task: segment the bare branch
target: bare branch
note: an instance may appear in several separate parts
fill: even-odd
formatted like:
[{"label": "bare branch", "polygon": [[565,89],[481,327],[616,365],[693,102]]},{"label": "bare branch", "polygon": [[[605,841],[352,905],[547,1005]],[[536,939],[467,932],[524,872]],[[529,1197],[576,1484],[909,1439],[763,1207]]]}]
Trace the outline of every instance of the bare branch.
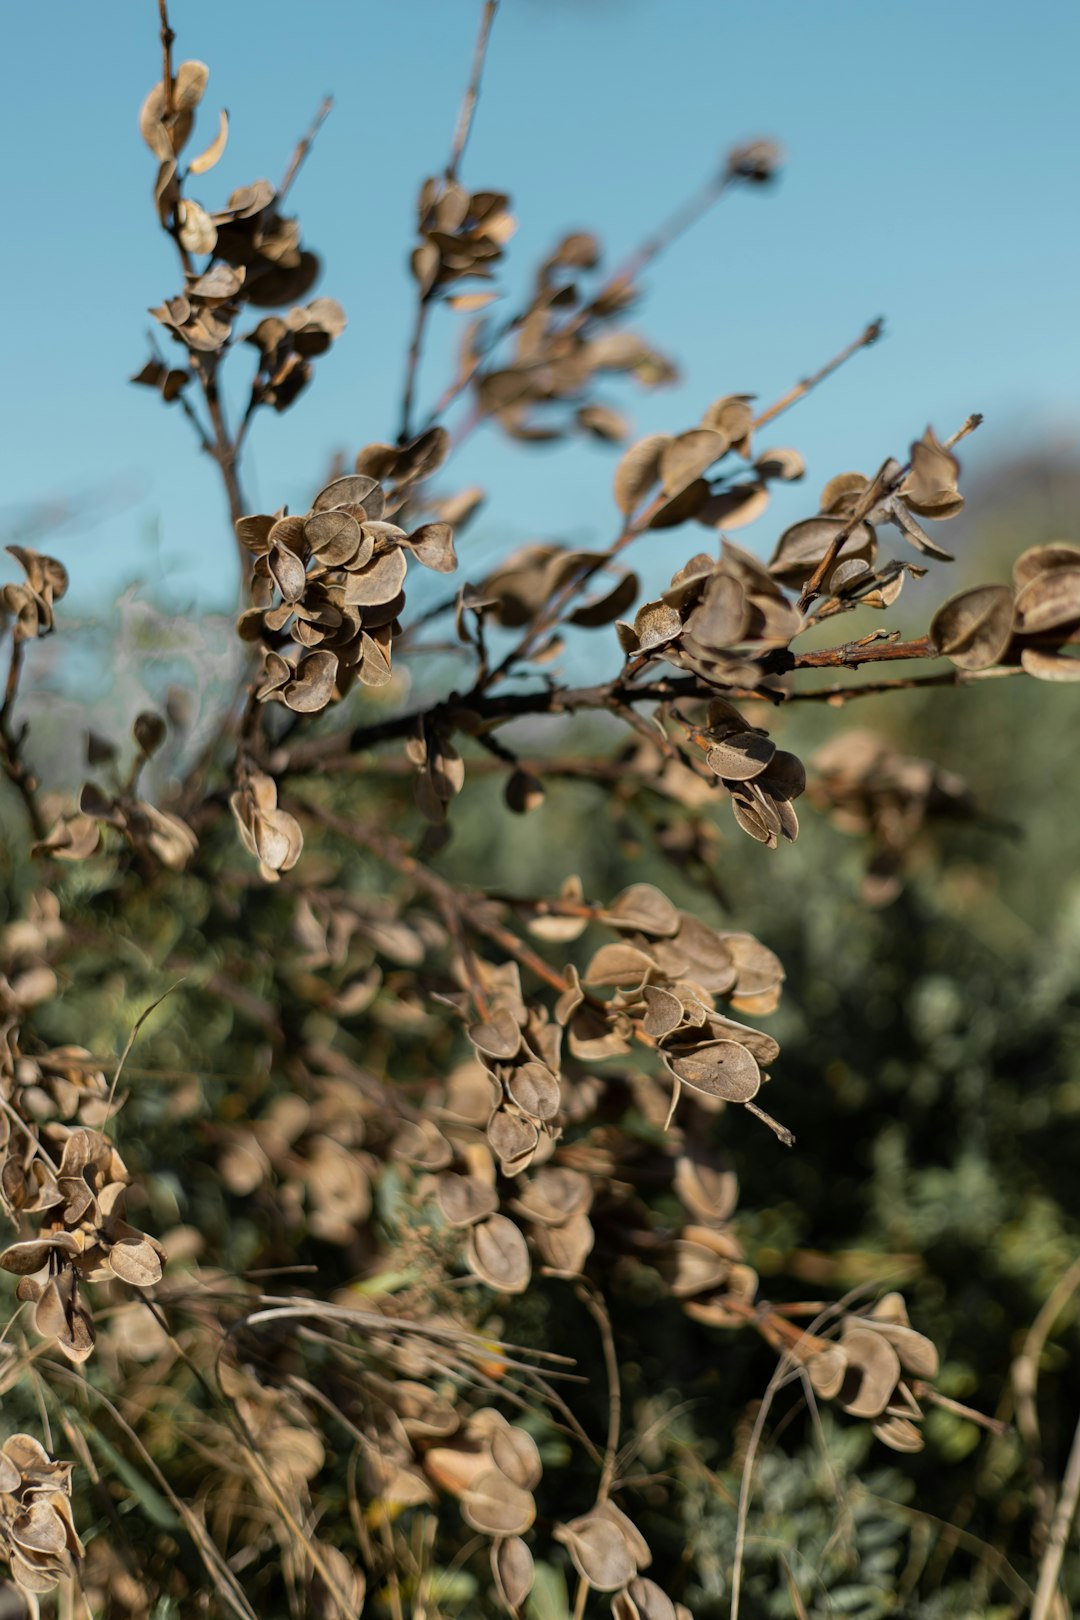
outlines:
[{"label": "bare branch", "polygon": [[277,195],[277,202],[284,201],[308,155],[321,128],[333,106],[333,98],[328,95],[323,99],[309,128],[297,144],[288,167],[278,188]]},{"label": "bare branch", "polygon": [[462,104],[452,146],[445,173],[448,183],[456,180],[471,130],[479,98],[480,86],[491,32],[499,0],[485,0],[469,78]]}]

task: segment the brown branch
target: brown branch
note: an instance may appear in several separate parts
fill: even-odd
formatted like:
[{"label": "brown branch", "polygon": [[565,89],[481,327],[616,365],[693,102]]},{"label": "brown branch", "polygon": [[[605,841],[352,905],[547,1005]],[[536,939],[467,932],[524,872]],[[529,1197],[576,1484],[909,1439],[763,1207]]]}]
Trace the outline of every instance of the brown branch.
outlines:
[{"label": "brown branch", "polygon": [[596,305],[622,289],[630,286],[641,273],[710,210],[738,179],[724,169],[710,177],[689,197],[676,207],[668,217],[640,244],[627,256],[607,278],[591,302],[567,327],[572,331],[575,321],[582,324]]},{"label": "brown branch", "polygon": [[321,128],[333,106],[333,98],[328,95],[323,100],[309,128],[296,145],[288,167],[277,191],[277,202],[283,202],[308,155]]},{"label": "brown branch", "polygon": [[794,655],[793,669],[808,669],[858,666],[865,663],[938,657],[937,651],[927,635],[909,642],[871,637],[834,648]]},{"label": "brown branch", "polygon": [[[531,655],[539,639],[559,623],[566,608],[588,582],[649,528],[652,520],[670,498],[662,491],[635,517],[629,517],[618,535],[605,552],[562,588],[545,613],[503,660],[478,683],[482,689]],[[757,427],[774,418],[838,369],[847,359],[880,336],[882,325],[880,320],[869,325],[861,335],[811,377],[797,385],[758,418],[753,425]],[[830,548],[804,589],[799,605],[803,611],[816,594],[846,539],[885,491],[875,480],[867,489],[853,516],[831,543]],[[949,444],[976,428],[982,418],[970,417]],[[890,484],[890,488],[897,487],[911,467],[905,466]],[[659,241],[663,233],[658,233],[654,241]]]},{"label": "brown branch", "polygon": [[592,1316],[600,1334],[608,1388],[609,1409],[607,1434],[602,1471],[594,1504],[599,1507],[608,1500],[614,1482],[622,1415],[622,1397],[619,1362],[609,1313],[601,1292],[584,1280],[575,1290],[577,1296]]},{"label": "brown branch", "polygon": [[[217,382],[215,358],[208,364],[193,355],[192,360],[202,389],[213,433],[211,452],[220,470],[232,525],[247,511],[240,485],[237,464],[237,447],[228,431]],[[243,564],[249,559],[246,550],[241,544],[240,552]]]},{"label": "brown branch", "polygon": [[[471,730],[476,722],[497,724],[530,715],[571,713],[581,710],[607,710],[643,702],[709,701],[722,694],[745,701],[757,698],[782,703],[798,696],[805,702],[810,694],[788,694],[774,688],[751,689],[718,687],[694,676],[678,676],[632,685],[621,677],[611,682],[576,688],[545,687],[531,692],[455,694],[430,706],[355,729],[345,737],[307,739],[286,752],[279,774],[304,774],[359,751],[412,734],[420,723],[452,730],[468,715]],[[855,667],[868,663],[932,658],[937,655],[926,637],[913,642],[856,642],[818,652],[779,655],[773,667],[763,666],[761,675],[784,674],[804,668]],[[823,701],[835,695],[829,690],[814,695]]]},{"label": "brown branch", "polygon": [[[480,83],[498,0],[485,0],[468,83],[466,87],[451,149],[444,173],[446,186],[456,183],[458,172],[470,134],[479,97]],[[416,312],[407,355],[400,419],[399,443],[408,443],[411,436],[410,425],[428,316],[433,303],[433,287],[418,294]]]},{"label": "brown branch", "polygon": [[21,797],[35,841],[40,841],[46,837],[47,828],[36,797],[37,783],[22,757],[22,749],[27,729],[24,723],[18,730],[12,724],[12,714],[21,674],[24,640],[13,632],[11,655],[0,714],[0,762],[5,774]]},{"label": "brown branch", "polygon": [[1047,1547],[1040,1567],[1037,1587],[1030,1620],[1047,1620],[1055,1607],[1059,1575],[1066,1545],[1080,1498],[1080,1420],[1078,1420]]},{"label": "brown branch", "polygon": [[174,85],[171,62],[171,49],[176,37],[169,23],[167,8],[167,0],[158,0],[160,27],[160,37],[163,61],[162,78],[165,100],[165,114],[166,118],[173,112],[174,100]]},{"label": "brown branch", "polygon": [[[353,820],[341,817],[304,797],[291,807],[309,815],[352,844],[359,844],[426,891],[445,916],[449,913],[503,949],[542,981],[561,994],[571,987],[567,979],[490,914],[490,904],[483,895],[460,889],[412,855],[404,841]],[[458,927],[451,926],[452,934],[458,935]]]},{"label": "brown branch", "polygon": [[830,376],[855,354],[875,343],[882,334],[884,322],[881,317],[869,324],[860,336],[850,343],[815,373],[809,377],[800,381],[778,400],[754,419],[753,428],[759,429],[789,409]]},{"label": "brown branch", "polygon": [[[560,336],[565,337],[580,331],[592,316],[597,306],[625,286],[693,225],[727,192],[735,177],[722,173],[711,178],[686,200],[609,275],[590,301],[560,328]],[[498,346],[524,323],[531,310],[525,309],[508,316],[490,335],[467,368],[445,388],[423,424],[426,429],[434,426],[445,412],[465,391]],[[484,420],[484,412],[476,412],[455,437],[455,447]]]},{"label": "brown branch", "polygon": [[[803,613],[819,593],[838,557],[845,542],[879,502],[898,491],[911,469],[910,461],[899,467],[891,476],[885,476],[888,463],[884,464],[858,501],[852,514],[830,543],[829,547],[803,588],[797,605]],[[984,418],[979,412],[969,415],[959,429],[945,441],[945,447],[950,448],[977,429]]]},{"label": "brown branch", "polygon": [[414,322],[407,355],[399,431],[399,443],[406,444],[410,439],[410,424],[425,330],[431,303],[430,295],[422,292],[418,298]]},{"label": "brown branch", "polygon": [[464,95],[450,155],[445,172],[446,180],[451,183],[456,180],[471,130],[479,97],[480,85],[491,32],[499,0],[485,0],[475,47],[469,81]]}]

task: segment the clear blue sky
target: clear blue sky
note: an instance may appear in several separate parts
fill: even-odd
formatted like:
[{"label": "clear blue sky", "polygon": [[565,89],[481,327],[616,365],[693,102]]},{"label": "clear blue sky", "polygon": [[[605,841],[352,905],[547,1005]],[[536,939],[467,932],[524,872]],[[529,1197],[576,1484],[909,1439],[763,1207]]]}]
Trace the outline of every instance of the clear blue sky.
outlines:
[{"label": "clear blue sky", "polygon": [[[990,467],[1015,440],[1076,443],[1080,362],[1079,7],[1073,0],[903,0],[502,0],[464,180],[511,190],[521,225],[512,247],[511,286],[565,227],[595,227],[618,258],[740,138],[771,133],[787,148],[789,164],[778,187],[729,198],[648,276],[649,296],[634,323],[684,365],[677,390],[625,396],[640,432],[691,425],[712,397],[735,390],[770,400],[881,313],[890,334],[768,436],[804,449],[811,476],[744,537],[767,548],[781,523],[811,511],[824,478],[852,466],[868,471],[932,422],[945,434],[976,408],[989,422],[965,451],[968,468]],[[0,114],[4,160],[4,370],[0,520],[6,529],[37,500],[115,489],[130,495],[108,519],[70,528],[54,547],[71,567],[78,601],[139,575],[174,600],[223,605],[232,598],[232,551],[213,468],[195,452],[181,415],[125,380],[146,358],[146,307],[179,289],[172,249],[156,229],[149,195],[154,162],[135,131],[138,106],[159,72],[155,0],[15,3],[1,8],[7,70]],[[233,128],[226,158],[194,191],[210,207],[254,177],[280,178],[296,137],[327,90],[337,102],[290,200],[326,267],[320,290],[341,300],[351,323],[308,392],[285,417],[258,420],[246,480],[253,506],[306,505],[331,452],[393,435],[412,294],[404,269],[418,180],[444,163],[472,48],[480,0],[172,0],[178,59],[201,56],[212,69],[200,130],[209,139],[219,105],[229,108]],[[604,542],[613,533],[612,453],[590,446],[524,453],[485,431],[466,448],[453,483],[484,483],[491,500],[464,554],[474,578],[490,548],[535,537]],[[436,341],[422,379],[421,403],[442,387],[448,350]],[[670,535],[646,545],[687,548]]]}]

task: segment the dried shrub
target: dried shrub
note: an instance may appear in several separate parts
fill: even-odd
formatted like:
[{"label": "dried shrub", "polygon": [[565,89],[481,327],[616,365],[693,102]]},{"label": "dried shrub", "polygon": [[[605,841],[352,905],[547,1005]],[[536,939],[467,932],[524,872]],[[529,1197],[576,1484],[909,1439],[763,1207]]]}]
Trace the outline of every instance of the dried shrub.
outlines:
[{"label": "dried shrub", "polygon": [[[765,1162],[795,1138],[761,1103],[773,1081],[785,1115],[781,1044],[757,1024],[779,1010],[786,968],[764,938],[684,903],[688,871],[716,895],[716,807],[728,800],[747,864],[797,839],[800,798],[869,844],[868,899],[896,899],[912,852],[941,817],[973,818],[976,804],[960,777],[861,730],[838,733],[806,764],[758,722],[797,701],[834,702],[837,689],[802,685],[803,672],[945,659],[949,669],[847,684],[839,696],[972,681],[993,671],[1069,681],[1080,666],[1080,548],[1040,545],[1018,557],[1012,581],[952,595],[917,639],[880,629],[830,646],[802,639],[859,608],[892,609],[906,580],[952,560],[928,529],[960,512],[958,445],[979,423],[973,416],[942,440],[931,427],[871,476],[842,471],[777,539],[768,563],[726,537],[767,513],[771,486],[804,477],[799,451],[760,445],[761,431],[881,334],[878,322],[768,409],[733,391],[706,406],[697,424],[630,442],[614,471],[615,538],[593,551],[542,539],[465,578],[455,543],[484,496],[434,485],[463,437],[487,424],[526,444],[576,433],[619,444],[633,435],[600,389],[620,377],[654,389],[675,378],[673,363],[627,325],[643,272],[702,209],[777,172],[780,151],[765,139],[733,148],[698,195],[611,273],[591,232],[567,233],[537,267],[524,305],[502,321],[484,313],[515,229],[509,194],[459,179],[497,1],[489,0],[448,165],[420,188],[410,266],[417,296],[397,440],[364,445],[296,512],[251,513],[242,493],[243,451],[259,412],[291,410],[348,324],[340,304],[314,292],[322,266],[285,207],[325,107],[277,188],[259,179],[214,206],[195,200],[229,138],[225,113],[199,156],[184,158],[210,78],[201,61],[172,62],[173,35],[162,3],[163,74],[141,108],[158,224],[176,248],[178,288],[152,311],[172,360],[155,350],[132,380],[177,406],[219,469],[240,559],[242,684],[195,758],[183,759],[180,713],[139,712],[128,751],[92,732],[88,779],[72,801],[45,803],[13,716],[29,644],[56,631],[68,573],[51,555],[9,546],[25,578],[2,589],[11,660],[0,720],[0,761],[25,810],[38,874],[0,944],[0,1205],[13,1230],[0,1264],[15,1279],[5,1388],[53,1413],[78,1461],[59,1462],[28,1432],[0,1446],[0,1549],[27,1607],[80,1581],[91,1613],[432,1614],[464,1567],[471,1612],[562,1615],[557,1583],[576,1580],[575,1616],[607,1609],[619,1620],[686,1620],[687,1568],[655,1556],[644,1526],[656,1480],[634,1463],[651,1441],[624,1401],[625,1299],[709,1333],[721,1370],[733,1333],[759,1337],[814,1404],[835,1408],[897,1454],[920,1451],[928,1409],[986,1422],[941,1389],[938,1351],[893,1290],[871,1303],[768,1300],[724,1151],[737,1141]],[[663,801],[647,876],[612,891],[588,869],[529,893],[456,871],[451,840],[492,773],[514,815],[539,811],[549,782],[578,773],[607,801]],[[50,1037],[50,1011],[70,982],[108,991],[114,943],[151,969],[156,998],[138,1012],[122,1056]],[[155,1120],[120,1085],[142,1024],[167,996],[180,996],[216,1073],[183,1075]],[[427,325],[438,310],[468,315],[454,372],[426,418],[415,409]],[[602,713],[631,734],[604,758],[566,759],[520,721],[552,717],[572,740],[579,712]],[[694,524],[668,589],[645,603],[624,551]],[[571,687],[557,664],[567,637],[595,633],[598,682]],[[452,622],[465,679],[433,684],[427,627]],[[71,1482],[77,1470],[104,1492],[110,1523],[82,1542]],[[455,577],[452,595],[421,615],[405,599],[419,569]],[[606,1427],[576,1402],[576,1366],[603,1373]],[[222,376],[248,365],[247,405],[233,428],[224,418]],[[128,1491],[146,1523],[127,1547],[115,1501]],[[172,787],[144,788],[154,759],[172,757]],[[467,398],[456,436],[443,420]]]}]

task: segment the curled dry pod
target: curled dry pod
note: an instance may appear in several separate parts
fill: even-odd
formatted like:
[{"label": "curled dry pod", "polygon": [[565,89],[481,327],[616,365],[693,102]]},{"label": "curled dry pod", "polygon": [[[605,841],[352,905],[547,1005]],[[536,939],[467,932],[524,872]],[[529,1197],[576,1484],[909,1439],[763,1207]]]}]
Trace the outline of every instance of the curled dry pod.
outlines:
[{"label": "curled dry pod", "polygon": [[537,1225],[532,1234],[537,1249],[546,1266],[558,1273],[577,1276],[582,1272],[595,1241],[595,1232],[587,1215],[580,1213],[561,1226]]},{"label": "curled dry pod", "polygon": [[527,1544],[518,1535],[494,1540],[491,1549],[491,1564],[494,1583],[500,1602],[512,1613],[520,1609],[532,1590],[535,1573],[533,1557]]},{"label": "curled dry pod", "polygon": [[491,1288],[504,1293],[521,1293],[527,1288],[530,1275],[530,1264],[525,1238],[515,1223],[505,1216],[496,1214],[471,1228],[466,1256],[470,1270]]},{"label": "curled dry pod", "polygon": [[644,986],[643,995],[647,1011],[642,1023],[643,1031],[653,1039],[660,1040],[674,1032],[682,1022],[684,1014],[682,1003],[671,991],[652,986]]},{"label": "curled dry pod", "polygon": [[1026,672],[1036,678],[1051,681],[1069,681],[1080,680],[1080,658],[1074,658],[1063,652],[1045,651],[1035,647],[1024,647],[1021,652],[1021,665]]},{"label": "curled dry pod", "polygon": [[366,503],[371,495],[379,488],[377,480],[365,474],[351,474],[331,482],[317,496],[313,505],[313,512],[317,513],[341,506],[364,506],[368,517],[377,517]]},{"label": "curled dry pod", "polygon": [[1032,547],[1021,554],[1013,564],[1013,578],[1015,586],[1018,592],[1032,580],[1045,572],[1059,568],[1080,569],[1080,548],[1059,542]]},{"label": "curled dry pod", "polygon": [[297,666],[295,677],[283,689],[283,698],[286,705],[295,712],[306,713],[318,712],[330,702],[334,692],[338,671],[338,660],[334,653],[327,651],[317,651],[303,658]]},{"label": "curled dry pod", "polygon": [[589,963],[582,981],[586,986],[639,986],[657,968],[653,958],[630,944],[614,943],[600,947]]},{"label": "curled dry pod", "polygon": [[680,493],[727,451],[728,443],[726,436],[709,428],[698,428],[681,434],[666,445],[661,453],[659,467],[664,493],[670,497]]},{"label": "curled dry pod", "polygon": [[847,1369],[847,1357],[840,1345],[830,1344],[805,1362],[806,1371],[815,1392],[824,1399],[831,1399],[840,1392]]},{"label": "curled dry pod", "polygon": [[628,449],[620,460],[615,474],[614,491],[616,503],[624,514],[631,514],[660,477],[661,456],[673,441],[670,435],[656,434],[642,439]]},{"label": "curled dry pod", "polygon": [[450,1170],[439,1175],[436,1187],[436,1199],[441,1213],[448,1224],[457,1227],[471,1226],[495,1213],[498,1207],[498,1197],[495,1189],[474,1176],[460,1175]]},{"label": "curled dry pod", "polygon": [[446,522],[432,522],[423,525],[412,533],[405,542],[420,562],[436,572],[451,573],[457,568],[457,559],[454,546],[452,526]]},{"label": "curled dry pod", "polygon": [[535,1520],[535,1504],[530,1492],[514,1484],[496,1467],[482,1474],[466,1491],[461,1500],[462,1516],[470,1527],[484,1534],[499,1536],[517,1536],[530,1528]]},{"label": "curled dry pod", "polygon": [[599,914],[599,920],[620,929],[639,930],[654,936],[670,936],[676,934],[680,925],[680,913],[673,903],[661,890],[650,884],[637,883],[620,892],[607,908]]},{"label": "curled dry pod", "polygon": [[900,1379],[900,1359],[894,1347],[880,1334],[862,1325],[853,1325],[849,1320],[842,1337],[842,1345],[849,1364],[840,1402],[845,1411],[856,1417],[877,1418],[884,1412]]},{"label": "curled dry pod", "polygon": [[735,1041],[719,1041],[700,1046],[688,1055],[667,1058],[668,1068],[682,1084],[695,1091],[735,1103],[750,1101],[760,1088],[761,1073],[756,1060],[746,1047]]},{"label": "curled dry pod", "polygon": [[676,1620],[676,1609],[671,1600],[656,1583],[647,1578],[637,1576],[624,1591],[615,1594],[611,1603],[612,1620]]},{"label": "curled dry pod", "polygon": [[1080,567],[1057,566],[1046,570],[1026,583],[1018,592],[1015,605],[1017,630],[1023,635],[1038,634],[1073,626],[1080,620]]},{"label": "curled dry pod", "polygon": [[496,1467],[515,1485],[523,1490],[532,1491],[538,1485],[542,1476],[542,1468],[539,1452],[531,1436],[519,1426],[509,1425],[504,1429],[493,1431],[491,1438],[491,1454]]},{"label": "curled dry pod", "polygon": [[770,764],[777,752],[776,745],[772,739],[750,730],[728,736],[708,750],[707,761],[709,766],[721,779],[741,781],[759,776]]},{"label": "curled dry pod", "polygon": [[637,1575],[636,1566],[628,1545],[620,1529],[606,1517],[595,1511],[564,1525],[555,1525],[553,1537],[566,1547],[579,1575],[594,1589],[612,1592],[627,1585]]},{"label": "curled dry pod", "polygon": [[524,814],[540,807],[544,802],[545,794],[542,782],[536,775],[521,769],[515,769],[508,778],[504,795],[508,808],[517,814]]},{"label": "curled dry pod", "polygon": [[1013,592],[1004,584],[977,587],[958,593],[939,608],[930,625],[930,639],[936,649],[963,670],[981,670],[997,664],[1005,653],[1012,635],[1014,622]]},{"label": "curled dry pod", "polygon": [[911,1421],[902,1417],[890,1416],[873,1424],[872,1431],[877,1438],[894,1450],[912,1453],[920,1452],[924,1446],[923,1432]]},{"label": "curled dry pod", "polygon": [[835,516],[821,515],[794,524],[781,536],[769,566],[770,572],[774,577],[789,585],[800,585],[824,559],[834,542],[844,533],[844,537],[835,561],[839,562],[854,558],[872,562],[875,551],[874,530],[864,521],[851,527],[850,520]]},{"label": "curled dry pod", "polygon": [[507,1083],[508,1094],[514,1103],[533,1119],[546,1120],[554,1118],[558,1112],[560,1101],[560,1091],[557,1077],[541,1063],[530,1061],[516,1068]]}]

